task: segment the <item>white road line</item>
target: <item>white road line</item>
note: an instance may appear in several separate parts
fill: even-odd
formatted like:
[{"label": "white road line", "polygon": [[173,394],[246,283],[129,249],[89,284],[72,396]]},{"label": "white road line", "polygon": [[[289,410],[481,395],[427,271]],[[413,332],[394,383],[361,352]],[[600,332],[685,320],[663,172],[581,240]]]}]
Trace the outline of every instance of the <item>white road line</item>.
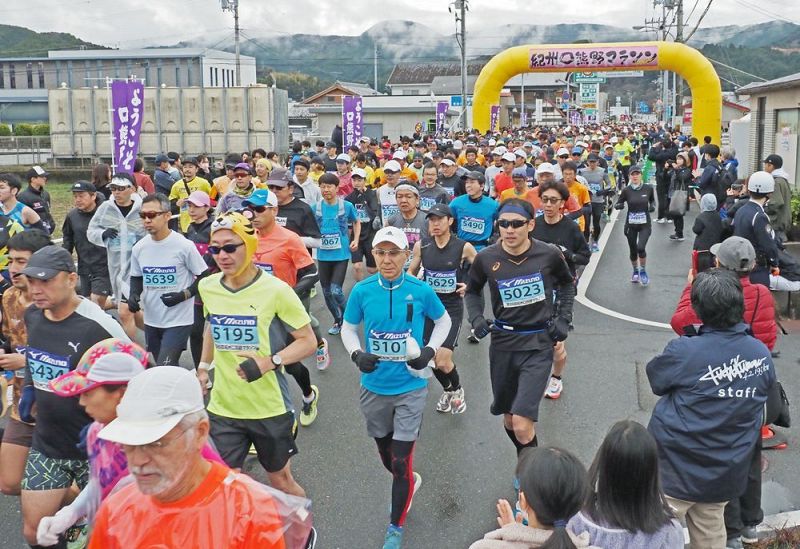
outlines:
[{"label": "white road line", "polygon": [[586,293],[598,266],[620,212],[619,210],[614,210],[611,215],[609,221],[605,226],[600,238],[599,244],[600,252],[592,254],[590,261],[581,275],[578,286],[576,300],[583,305],[602,314],[625,321],[647,326],[671,330],[671,326],[666,323],[656,322],[627,315],[607,308],[597,304],[587,297]]}]

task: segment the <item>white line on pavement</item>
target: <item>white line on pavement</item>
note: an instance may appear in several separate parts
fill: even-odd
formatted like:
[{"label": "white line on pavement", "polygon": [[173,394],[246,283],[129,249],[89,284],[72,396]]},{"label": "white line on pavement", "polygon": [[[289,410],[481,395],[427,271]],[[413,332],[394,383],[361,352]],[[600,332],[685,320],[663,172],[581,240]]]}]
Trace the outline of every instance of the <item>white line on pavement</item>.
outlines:
[{"label": "white line on pavement", "polygon": [[614,210],[611,215],[609,221],[605,226],[600,238],[599,245],[601,251],[593,254],[588,264],[581,275],[578,286],[576,300],[583,305],[602,314],[625,321],[647,326],[671,330],[671,326],[666,323],[657,322],[630,316],[607,308],[597,304],[587,297],[586,293],[593,277],[595,273],[620,212],[619,210]]}]

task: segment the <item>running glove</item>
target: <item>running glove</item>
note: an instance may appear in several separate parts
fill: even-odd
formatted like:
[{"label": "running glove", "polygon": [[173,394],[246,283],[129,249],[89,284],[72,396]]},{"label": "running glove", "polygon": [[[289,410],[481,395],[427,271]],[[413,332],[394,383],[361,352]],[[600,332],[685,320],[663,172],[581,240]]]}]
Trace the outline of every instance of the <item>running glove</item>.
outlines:
[{"label": "running glove", "polygon": [[351,355],[351,359],[363,373],[373,373],[377,368],[377,363],[380,357],[374,354],[365,352],[360,350],[356,350]]},{"label": "running glove", "polygon": [[101,239],[104,241],[111,239],[117,238],[119,233],[117,229],[113,228],[108,228],[101,234]]},{"label": "running glove", "polygon": [[656,208],[654,204],[653,206],[652,203],[649,207],[649,213],[651,213],[655,212]]},{"label": "running glove", "polygon": [[18,408],[20,418],[23,422],[30,423],[34,423],[35,419],[32,414],[32,410],[35,403],[35,390],[33,384],[22,387]]},{"label": "running glove", "polygon": [[566,247],[559,245],[559,249],[561,250],[562,254],[567,261],[570,262],[574,259],[573,258],[574,254],[567,249]]},{"label": "running glove", "polygon": [[131,313],[136,313],[141,310],[140,303],[140,296],[135,294],[131,294],[127,299],[127,304],[128,308]]},{"label": "running glove", "polygon": [[76,523],[79,518],[76,512],[72,510],[71,506],[67,506],[59,510],[54,516],[42,517],[37,528],[37,544],[44,546],[49,546],[56,545],[59,541],[59,536]]},{"label": "running glove", "polygon": [[552,341],[559,342],[566,340],[569,332],[570,323],[568,319],[562,316],[557,316],[549,322],[548,330],[548,334]]},{"label": "running glove", "polygon": [[420,354],[417,358],[407,361],[407,365],[412,368],[416,370],[422,370],[428,365],[430,361],[434,358],[435,352],[431,347],[426,347],[421,348]]},{"label": "running glove", "polygon": [[186,290],[176,292],[168,292],[161,295],[160,298],[163,304],[168,307],[172,307],[176,305],[181,303],[187,299]]},{"label": "running glove", "polygon": [[473,334],[478,339],[482,339],[488,335],[491,331],[491,327],[487,320],[482,315],[475,318],[472,322]]},{"label": "running glove", "polygon": [[624,202],[618,202],[614,205],[614,209],[619,210],[625,209],[624,208]]}]

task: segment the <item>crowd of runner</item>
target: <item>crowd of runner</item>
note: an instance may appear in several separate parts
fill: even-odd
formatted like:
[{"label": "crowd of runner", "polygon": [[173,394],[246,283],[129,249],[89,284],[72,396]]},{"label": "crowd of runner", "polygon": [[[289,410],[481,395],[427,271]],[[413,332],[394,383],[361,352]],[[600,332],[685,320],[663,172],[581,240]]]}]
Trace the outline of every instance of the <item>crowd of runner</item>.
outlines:
[{"label": "crowd of runner", "polygon": [[[457,362],[457,347],[464,323],[473,345],[488,336],[493,415],[502,416],[503,429],[520,457],[514,479],[518,503],[498,502],[499,528],[472,547],[683,547],[683,532],[676,518],[685,518],[695,548],[740,547],[762,519],[753,517],[753,482],[738,490],[760,451],[764,402],[776,379],[771,359],[777,328],[769,323],[770,292],[752,304],[750,288],[798,291],[798,271],[782,248],[791,219],[789,179],[777,154],[764,159],[764,169],[740,180],[734,152],[658,126],[596,126],[508,130],[493,135],[411,136],[395,142],[365,138],[344,150],[339,141],[295,142],[286,160],[260,149],[214,162],[206,156],[158,155],[150,176],[139,159],[133,174],[115,173],[105,163],[94,167],[91,180],[72,183],[74,206],[62,221],[52,218],[44,168],[32,167],[24,191],[19,176],[0,173],[0,268],[2,272],[2,394],[10,409],[0,448],[0,490],[21,497],[24,538],[33,547],[82,547],[95,547],[313,547],[315,539],[303,488],[291,474],[299,428],[315,423],[321,393],[303,361],[310,358],[320,371],[331,366],[329,338],[337,336],[360,373],[360,408],[392,485],[384,549],[401,548],[404,524],[423,477],[412,466],[431,376],[442,386],[435,409],[440,413],[463,414],[468,403]],[[634,284],[650,285],[646,251],[654,223],[673,223],[672,241],[685,240],[683,217],[695,201],[702,210],[694,224],[693,269],[673,324],[680,336],[700,324],[727,330],[744,319],[756,329],[752,353],[766,352],[749,399],[738,401],[732,436],[749,443],[719,466],[718,479],[737,478],[710,500],[695,496],[676,476],[689,457],[675,455],[674,442],[688,438],[659,402],[649,429],[628,421],[613,426],[588,473],[568,451],[538,446],[540,401],[561,397],[577,283],[583,268],[602,247],[609,222],[622,214]],[[730,323],[711,314],[699,286],[729,289],[714,273],[727,269],[738,274],[733,285],[744,298],[742,313]],[[251,453],[266,471],[272,491],[237,473]],[[655,393],[666,396],[672,389],[662,371],[647,365]],[[309,313],[318,282],[330,317],[319,320]],[[745,378],[717,376],[718,390],[740,390]],[[291,396],[290,377],[303,393],[298,412]],[[741,511],[722,513],[726,502],[742,496]],[[50,239],[58,220],[63,230],[60,246]]]}]

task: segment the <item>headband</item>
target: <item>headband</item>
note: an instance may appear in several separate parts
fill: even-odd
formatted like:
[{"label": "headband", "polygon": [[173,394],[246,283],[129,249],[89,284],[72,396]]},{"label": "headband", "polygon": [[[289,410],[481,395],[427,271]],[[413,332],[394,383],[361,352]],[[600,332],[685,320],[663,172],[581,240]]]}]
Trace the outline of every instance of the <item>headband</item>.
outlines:
[{"label": "headband", "polygon": [[528,220],[532,219],[531,214],[527,210],[520,206],[512,204],[507,204],[502,206],[498,215],[502,215],[504,213],[513,213],[518,214],[523,216]]}]

